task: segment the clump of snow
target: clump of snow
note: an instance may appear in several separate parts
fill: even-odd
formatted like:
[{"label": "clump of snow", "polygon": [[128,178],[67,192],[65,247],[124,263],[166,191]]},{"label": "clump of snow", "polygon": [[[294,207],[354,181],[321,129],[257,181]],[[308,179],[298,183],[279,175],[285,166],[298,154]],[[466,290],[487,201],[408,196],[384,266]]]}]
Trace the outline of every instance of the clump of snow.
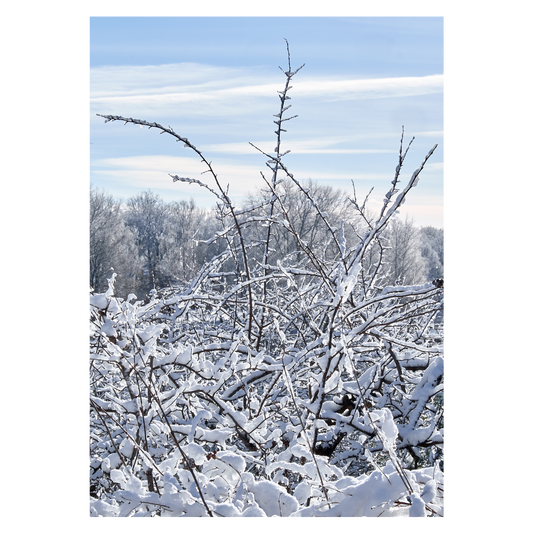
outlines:
[{"label": "clump of snow", "polygon": [[240,515],[243,517],[265,517],[267,516],[265,512],[256,504],[252,505],[254,506],[251,506],[244,510],[244,512]]},{"label": "clump of snow", "polygon": [[276,516],[289,516],[297,511],[299,506],[298,500],[293,496],[287,493],[285,488],[269,480],[258,481],[247,484],[249,491],[253,493],[256,502],[268,517]]},{"label": "clump of snow", "polygon": [[246,467],[246,463],[243,457],[237,454],[232,452],[227,451],[225,452],[219,452],[216,458],[225,463],[236,471],[239,472],[244,472]]},{"label": "clump of snow", "polygon": [[107,308],[108,304],[108,299],[105,294],[98,294],[90,296],[90,305],[99,309],[103,310]]},{"label": "clump of snow", "polygon": [[117,335],[117,333],[114,326],[115,326],[114,322],[111,320],[106,318],[106,319],[100,330],[101,333],[107,335],[108,337]]},{"label": "clump of snow", "polygon": [[411,494],[410,498],[412,502],[411,506],[409,510],[409,517],[426,517],[425,507],[425,503],[423,499],[417,494]]}]

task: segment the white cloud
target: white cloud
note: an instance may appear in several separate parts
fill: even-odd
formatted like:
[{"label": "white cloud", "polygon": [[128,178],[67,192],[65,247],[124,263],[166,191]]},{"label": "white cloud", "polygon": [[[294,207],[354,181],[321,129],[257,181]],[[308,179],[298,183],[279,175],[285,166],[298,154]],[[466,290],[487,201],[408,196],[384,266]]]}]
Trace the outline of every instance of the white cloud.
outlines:
[{"label": "white cloud", "polygon": [[275,83],[257,68],[241,69],[190,63],[144,66],[103,67],[91,69],[91,99],[92,111],[126,114],[140,112],[170,116],[179,112],[180,116],[213,116],[234,115],[247,112],[258,105],[257,98],[262,96],[272,98],[281,87],[281,83]]},{"label": "white cloud", "polygon": [[426,163],[424,167],[424,170],[429,171],[442,172],[444,168],[444,163],[442,162],[437,162],[435,163]]},{"label": "white cloud", "polygon": [[[363,148],[359,149],[343,148],[332,148],[340,142],[346,143],[346,138],[340,139],[336,138],[312,139],[302,141],[291,141],[289,149],[291,154],[372,154],[397,153],[398,150]],[[256,149],[248,143],[242,142],[237,143],[230,143],[214,144],[205,146],[204,151],[219,152],[227,154],[238,154],[243,155],[248,154],[259,153]],[[272,148],[273,140],[264,141],[254,142],[254,145],[270,154],[268,147]]]},{"label": "white cloud", "polygon": [[326,100],[371,99],[380,98],[399,97],[438,93],[443,91],[443,75],[431,75],[431,76],[370,79],[346,80],[305,80],[298,85],[298,96],[320,96]]},{"label": "white cloud", "polygon": [[192,63],[182,63],[178,64],[172,64],[141,66],[108,66],[91,68],[91,95],[95,98],[114,96],[121,96],[164,93],[179,90],[186,90],[207,89],[214,86],[219,88],[226,83],[235,84],[235,80],[241,80],[246,72],[241,69],[237,69]]},{"label": "white cloud", "polygon": [[[199,206],[210,209],[215,203],[217,198],[196,184],[174,183],[168,174],[177,174],[183,177],[198,179],[210,187],[218,191],[211,175],[205,173],[206,167],[197,158],[159,155],[101,159],[93,162],[93,179],[95,183],[104,182],[108,190],[121,189],[126,185],[132,190],[156,189],[163,197],[170,199],[194,197]],[[367,173],[303,171],[295,173],[295,177],[302,183],[309,179],[325,185],[331,185],[335,188],[340,188],[352,195],[352,180],[355,185],[359,196],[366,196],[372,187],[376,186],[369,202],[371,209],[380,210],[382,205],[382,194],[388,189],[391,176],[390,172],[384,173]],[[266,170],[262,162],[255,166],[227,160],[214,166],[221,185],[224,189],[229,185],[229,194],[235,205],[240,206],[249,194],[253,194],[265,185],[259,173]],[[413,217],[418,225],[430,225],[443,228],[443,209],[441,196],[420,195],[415,194],[409,195],[407,202],[401,209],[401,216],[408,215]],[[442,164],[436,163],[436,167]]]},{"label": "white cloud", "polygon": [[[231,114],[248,109],[250,105],[257,106],[260,99],[270,99],[283,88],[283,77],[275,81],[261,69],[238,69],[188,63],[148,66],[99,67],[91,70],[91,102],[96,109],[112,108],[152,110],[163,109],[167,112],[175,105],[187,103],[190,109],[181,108],[180,112],[199,114]],[[319,98],[323,101],[330,100],[355,100],[412,96],[443,92],[443,75],[371,79],[312,79],[302,77],[294,83],[299,99]]]},{"label": "white cloud", "polygon": [[[114,181],[126,182],[133,187],[144,188],[170,189],[175,190],[180,188],[189,192],[189,188],[186,184],[173,182],[169,175],[170,174],[199,180],[218,192],[214,179],[210,174],[206,173],[207,167],[197,158],[167,156],[163,155],[151,155],[103,159],[93,162],[93,172],[95,177],[100,178],[105,177]],[[239,164],[227,162],[213,165],[220,184],[225,189],[229,184],[230,188],[230,197],[234,198],[235,203],[253,189],[263,183],[260,174],[263,167],[260,163],[256,166]]]},{"label": "white cloud", "polygon": [[443,205],[435,205],[415,204],[411,205],[406,202],[406,204],[400,208],[400,217],[408,216],[414,220],[416,225],[421,226],[432,226],[440,228],[444,228],[444,209]]},{"label": "white cloud", "polygon": [[416,133],[417,138],[418,137],[420,136],[427,137],[443,137],[444,133],[443,131],[423,131],[421,132]]}]

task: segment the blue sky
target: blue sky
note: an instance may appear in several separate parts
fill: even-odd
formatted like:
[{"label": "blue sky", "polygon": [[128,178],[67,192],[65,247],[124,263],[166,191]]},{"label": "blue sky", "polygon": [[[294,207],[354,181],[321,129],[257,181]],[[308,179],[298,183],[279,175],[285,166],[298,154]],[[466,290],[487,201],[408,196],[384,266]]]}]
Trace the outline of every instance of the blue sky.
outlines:
[{"label": "blue sky", "polygon": [[292,69],[306,63],[292,82],[290,113],[299,117],[288,122],[282,150],[291,150],[284,162],[299,181],[311,179],[352,192],[352,179],[359,196],[364,196],[374,187],[369,206],[379,210],[397,165],[401,130],[405,128],[404,144],[415,137],[404,166],[404,184],[434,144],[440,145],[429,161],[419,183],[400,212],[413,218],[416,224],[443,227],[443,17],[92,17],[90,23],[91,107],[91,183],[124,199],[149,188],[167,200],[194,199],[202,207],[212,207],[215,198],[193,185],[172,182],[169,173],[207,181],[197,156],[169,137],[136,125],[106,122],[95,113],[120,115],[158,122],[188,138],[210,159],[222,182],[229,185],[230,196],[237,205],[262,185],[260,171],[266,172],[265,159],[249,142],[272,154],[275,143],[273,115],[279,112],[278,91],[284,87],[287,58],[285,37],[290,43]]}]

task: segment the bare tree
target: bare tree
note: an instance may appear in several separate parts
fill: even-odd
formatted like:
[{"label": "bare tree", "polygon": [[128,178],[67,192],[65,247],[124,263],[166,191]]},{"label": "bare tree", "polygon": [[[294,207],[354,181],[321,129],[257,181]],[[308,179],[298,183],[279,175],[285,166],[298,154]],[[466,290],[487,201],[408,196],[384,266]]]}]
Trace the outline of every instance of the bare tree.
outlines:
[{"label": "bare tree", "polygon": [[420,229],[421,253],[426,262],[427,268],[427,276],[429,280],[439,279],[444,277],[444,230],[441,228],[437,228],[430,226],[421,227]]},{"label": "bare tree", "polygon": [[414,224],[412,218],[407,217],[402,221],[397,218],[393,219],[389,225],[385,234],[387,242],[387,246],[385,254],[385,260],[388,265],[388,274],[386,282],[391,285],[395,285],[402,284],[409,285],[421,283],[427,280],[427,273],[426,262],[422,256],[421,249],[420,230]]},{"label": "bare tree", "polygon": [[[302,241],[306,242],[309,247],[328,257],[337,254],[338,251],[331,241],[331,237],[316,208],[303,191],[291,180],[285,179],[278,182],[277,193],[284,206],[291,225]],[[309,180],[303,184],[305,190],[326,217],[331,225],[340,231],[341,225],[347,228],[355,223],[353,211],[350,207],[347,197],[343,191]],[[275,265],[277,261],[290,258],[291,262],[297,264],[303,259],[302,252],[294,235],[286,231],[286,227],[277,225],[270,226],[257,224],[247,226],[247,234],[251,240],[265,242],[268,229],[270,228],[270,262]],[[272,208],[269,201],[272,195],[268,188],[263,188],[258,194],[249,197],[245,205],[253,215],[264,218],[268,215],[273,219],[280,219],[284,218],[279,202],[274,203]],[[346,235],[350,235],[350,245],[355,243],[354,232],[346,230]]]},{"label": "bare tree", "polygon": [[137,253],[132,234],[126,226],[121,207],[121,202],[108,193],[91,187],[90,194],[90,286],[97,292],[104,291],[113,272],[119,273],[119,277],[116,284],[116,292],[126,295],[130,292],[135,292],[138,287],[138,277],[141,272]]},{"label": "bare tree", "polygon": [[160,268],[167,278],[179,281],[183,284],[190,281],[202,267],[204,263],[221,250],[221,246],[214,243],[209,244],[204,243],[215,231],[216,220],[215,213],[198,207],[193,199],[169,203],[164,231],[160,238],[160,247],[161,259]]},{"label": "bare tree", "polygon": [[164,233],[169,209],[161,197],[148,190],[128,200],[126,215],[126,226],[132,230],[139,255],[143,261],[143,272],[140,289],[146,293],[153,289],[167,286],[171,280],[161,268],[162,252],[161,243]]}]

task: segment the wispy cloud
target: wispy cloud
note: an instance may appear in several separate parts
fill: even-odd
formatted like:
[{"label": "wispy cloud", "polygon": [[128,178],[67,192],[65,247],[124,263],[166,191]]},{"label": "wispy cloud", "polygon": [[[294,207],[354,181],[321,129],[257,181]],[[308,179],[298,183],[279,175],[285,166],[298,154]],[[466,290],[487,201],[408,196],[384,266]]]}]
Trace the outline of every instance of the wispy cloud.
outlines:
[{"label": "wispy cloud", "polygon": [[[131,186],[139,188],[175,189],[179,188],[186,189],[187,185],[173,182],[168,174],[176,174],[182,177],[197,179],[215,189],[216,185],[211,175],[205,173],[206,167],[198,158],[188,157],[179,157],[160,155],[138,156],[102,159],[93,162],[93,172],[96,177],[105,177],[114,181],[122,182],[127,181]],[[221,185],[225,189],[229,184],[230,188],[230,196],[236,201],[242,198],[255,187],[259,187],[263,184],[260,172],[263,168],[262,164],[255,165],[237,164],[228,161],[214,165]]]},{"label": "wispy cloud", "polygon": [[249,109],[251,100],[257,105],[257,96],[273,96],[280,88],[280,84],[273,84],[259,68],[243,69],[223,67],[192,63],[142,66],[101,67],[91,69],[91,104],[94,112],[116,112],[131,113],[140,111],[155,114],[165,113],[165,116],[172,116],[179,110],[180,115],[197,116],[211,116],[234,115]]},{"label": "wispy cloud", "polygon": [[[345,138],[331,138],[311,139],[303,141],[291,141],[289,149],[291,154],[373,154],[396,153],[397,150],[366,148],[355,149],[343,147],[334,147],[341,143],[346,143],[347,139]],[[211,144],[204,147],[205,152],[218,152],[226,154],[243,155],[258,153],[256,149],[249,143],[240,142],[234,143]],[[252,143],[269,154],[269,150],[264,147],[272,148],[273,140],[264,140]]]},{"label": "wispy cloud", "polygon": [[320,96],[326,100],[370,99],[413,96],[443,92],[443,75],[432,75],[421,77],[409,77],[345,80],[341,79],[333,80],[305,80],[298,87],[298,96]]},{"label": "wispy cloud", "polygon": [[424,168],[426,172],[432,172],[430,171],[437,172],[442,172],[444,168],[444,163],[442,162],[438,162],[434,163],[426,163],[425,167]]},{"label": "wispy cloud", "polygon": [[[245,107],[249,104],[258,105],[258,99],[270,99],[283,87],[283,79],[276,83],[260,69],[249,70],[185,63],[155,66],[101,67],[91,70],[91,103],[99,109],[106,107],[129,109],[146,109],[163,108],[167,111],[178,104],[189,104],[194,114],[203,113],[234,113],[238,110],[237,101]],[[432,76],[367,79],[313,79],[302,77],[295,84],[299,98],[306,99],[319,97],[322,101],[375,99],[423,95],[443,92],[443,75]]]}]

